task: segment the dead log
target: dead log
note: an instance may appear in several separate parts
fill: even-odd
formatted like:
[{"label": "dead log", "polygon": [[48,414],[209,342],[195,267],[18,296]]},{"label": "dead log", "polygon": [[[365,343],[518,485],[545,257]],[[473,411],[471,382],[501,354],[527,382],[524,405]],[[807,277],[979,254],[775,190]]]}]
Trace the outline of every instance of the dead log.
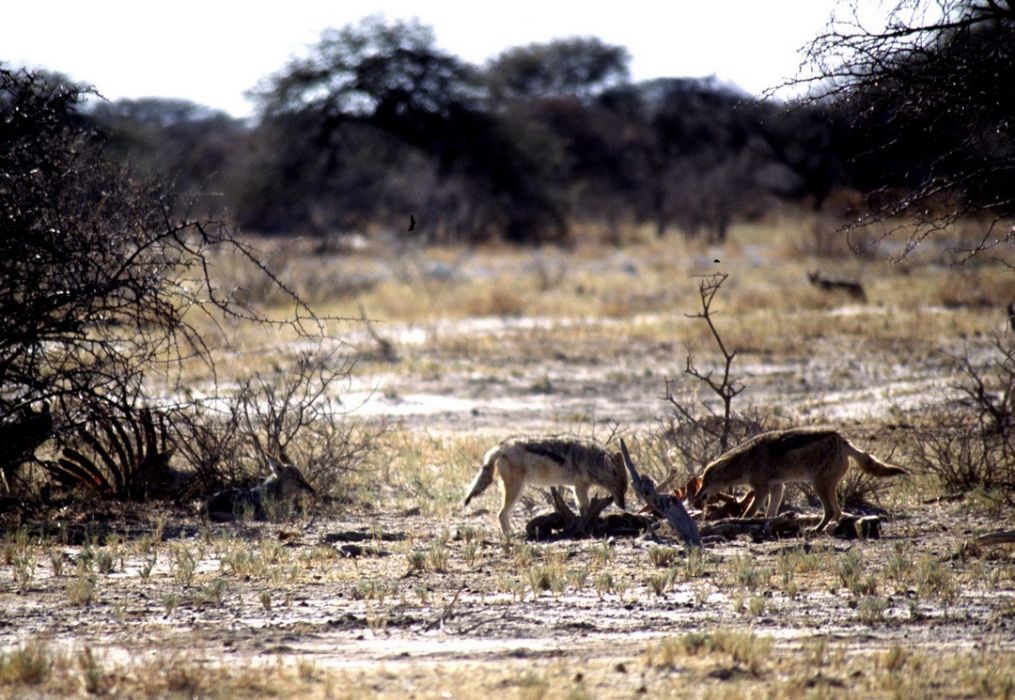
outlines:
[{"label": "dead log", "polygon": [[646,530],[651,521],[647,518],[628,513],[612,514],[604,518],[600,517],[601,513],[612,501],[612,497],[601,497],[593,498],[586,515],[581,516],[572,511],[555,487],[550,489],[554,512],[540,515],[533,518],[526,524],[526,538],[531,541],[547,541],[590,537],[635,536]]},{"label": "dead log", "polygon": [[653,511],[661,514],[681,536],[687,546],[702,547],[702,542],[698,527],[688,514],[681,501],[671,496],[659,494],[656,490],[653,481],[649,478],[639,474],[631,459],[625,443],[622,438],[620,442],[621,452],[626,466],[631,475],[631,484],[639,498]]},{"label": "dead log", "polygon": [[[811,529],[822,519],[819,515],[800,515],[790,512],[772,519],[760,518],[735,518],[708,523],[702,526],[700,531],[703,538],[719,538],[725,540],[731,540],[743,535],[747,535],[757,542],[809,534]],[[861,539],[879,539],[881,535],[881,517],[872,515],[859,515],[843,514],[831,529],[830,535],[835,538],[848,540]]]},{"label": "dead log", "polygon": [[557,512],[553,512],[535,516],[526,523],[526,539],[530,541],[545,541],[557,538],[557,534],[566,530],[568,521]]},{"label": "dead log", "polygon": [[[585,514],[575,519],[575,522],[569,523],[568,530],[569,534],[580,535],[589,532],[591,526],[599,517],[603,510],[613,502],[612,496],[594,497],[591,502]],[[567,512],[573,514],[560,495],[557,489],[552,489],[552,494],[554,501],[555,508],[561,513],[561,508]]]},{"label": "dead log", "polygon": [[756,541],[761,541],[799,535],[804,525],[792,512],[773,519],[759,518],[732,518],[703,524],[700,531],[701,536],[705,538],[720,538],[724,540],[732,540],[744,535],[748,535]]},{"label": "dead log", "polygon": [[1015,531],[997,531],[978,536],[975,540],[976,544],[985,545],[1010,544],[1015,542]]}]

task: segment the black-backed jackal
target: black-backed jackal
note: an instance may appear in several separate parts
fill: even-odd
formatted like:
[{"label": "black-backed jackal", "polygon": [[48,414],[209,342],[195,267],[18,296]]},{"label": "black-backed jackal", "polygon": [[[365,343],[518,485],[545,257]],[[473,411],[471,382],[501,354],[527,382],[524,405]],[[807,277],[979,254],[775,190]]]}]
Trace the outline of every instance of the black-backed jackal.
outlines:
[{"label": "black-backed jackal", "polygon": [[752,517],[768,501],[766,517],[775,518],[782,502],[785,483],[811,483],[824,508],[824,517],[814,529],[817,533],[843,514],[835,490],[848,469],[851,457],[865,473],[883,477],[907,474],[906,470],[880,461],[854,446],[836,430],[828,428],[798,428],[762,433],[731,449],[710,463],[702,473],[702,485],[696,500],[702,501],[733,486],[745,484],[755,491],[755,499],[744,517]]},{"label": "black-backed jackal", "polygon": [[502,482],[504,497],[498,520],[505,538],[510,536],[510,514],[526,483],[543,486],[568,485],[573,487],[582,514],[586,513],[589,505],[589,489],[596,485],[603,487],[612,495],[615,504],[623,509],[628,482],[625,467],[620,453],[611,453],[592,441],[564,438],[509,439],[488,451],[482,467],[474,479],[464,503],[468,505],[472,498],[482,493],[492,482],[496,474]]},{"label": "black-backed jackal", "polygon": [[257,520],[265,520],[278,515],[292,512],[298,502],[306,496],[316,494],[315,490],[309,485],[297,467],[268,458],[268,463],[271,473],[261,484],[251,488],[232,488],[217,492],[209,498],[206,507],[208,517],[212,520],[222,522],[250,517]]},{"label": "black-backed jackal", "polygon": [[826,292],[842,291],[859,301],[866,302],[867,298],[863,285],[857,281],[849,280],[838,280],[823,277],[818,271],[807,273],[810,283]]}]

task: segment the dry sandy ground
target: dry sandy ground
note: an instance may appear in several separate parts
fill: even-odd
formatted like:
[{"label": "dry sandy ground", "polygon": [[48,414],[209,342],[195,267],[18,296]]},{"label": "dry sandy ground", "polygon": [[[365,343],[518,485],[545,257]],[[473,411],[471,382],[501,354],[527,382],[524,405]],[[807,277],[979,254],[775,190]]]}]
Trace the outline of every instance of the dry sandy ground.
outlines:
[{"label": "dry sandy ground", "polygon": [[[117,510],[86,530],[72,511],[47,513],[45,539],[38,521],[6,536],[0,561],[0,652],[9,653],[35,642],[78,656],[86,649],[119,674],[99,690],[126,695],[173,694],[166,682],[128,684],[129,668],[154,660],[159,679],[181,668],[226,668],[228,679],[184,684],[178,695],[254,695],[474,697],[628,697],[642,695],[1002,695],[1015,693],[1015,553],[1011,546],[969,547],[975,535],[1015,527],[1011,514],[987,509],[976,497],[925,503],[925,487],[886,486],[884,538],[847,543],[823,536],[782,541],[711,543],[702,554],[690,554],[665,530],[653,537],[504,545],[494,527],[495,495],[485,495],[474,509],[436,507],[403,483],[388,483],[369,508],[320,508],[312,517],[281,524],[207,525],[193,508],[182,511]],[[410,434],[487,442],[514,432],[574,433],[616,423],[635,441],[660,427],[665,378],[681,376],[686,349],[653,328],[687,320],[678,310],[615,321],[524,318],[385,325],[380,332],[396,343],[399,363],[367,362],[341,396],[354,419],[386,418]],[[782,422],[832,422],[877,455],[890,455],[896,430],[929,416],[955,393],[941,357],[898,340],[859,342],[855,331],[843,336],[817,334],[796,350],[743,352],[735,367],[749,388],[740,399]],[[62,686],[0,684],[0,695],[83,693],[87,683]],[[828,312],[870,323],[891,311],[875,306],[843,306]],[[280,666],[292,672],[251,690],[237,678]],[[516,530],[543,504],[535,497],[515,511]],[[353,332],[350,341],[369,351],[371,339]],[[694,353],[706,367],[711,349],[702,344]],[[681,396],[691,400],[693,386],[680,385]],[[69,673],[81,675],[86,664],[74,662]]]},{"label": "dry sandy ground", "polygon": [[[619,322],[609,320],[481,319],[481,323],[449,322],[428,325],[428,330],[394,324],[385,330],[415,362],[446,360],[446,352],[430,350],[423,342],[432,336],[497,339],[503,350],[484,354],[484,363],[477,368],[466,352],[438,372],[407,375],[401,366],[354,375],[341,400],[357,416],[395,418],[406,426],[466,433],[478,430],[536,432],[551,430],[572,431],[579,422],[617,423],[634,429],[654,425],[668,410],[664,402],[664,378],[681,378],[687,350],[668,340],[624,339],[622,334],[633,325],[681,319],[682,314],[652,315]],[[942,357],[911,356],[901,348],[870,343],[859,360],[843,347],[843,338],[818,338],[796,351],[775,356],[749,352],[739,353],[733,371],[748,387],[738,399],[738,406],[757,406],[770,415],[792,415],[795,420],[843,424],[882,423],[940,406],[955,395],[956,377],[947,370]],[[706,345],[697,360],[706,369],[721,369]],[[565,345],[559,339],[570,329],[588,339]],[[676,387],[688,399],[699,386],[689,381]],[[852,313],[884,313],[872,307],[852,307]],[[966,348],[958,345],[946,349],[959,353]],[[352,337],[367,349],[369,340]]]},{"label": "dry sandy ground", "polygon": [[[653,669],[650,649],[662,639],[720,630],[772,639],[775,650],[759,659],[761,671],[745,672],[752,660],[721,658],[708,668],[710,675],[731,669],[757,681],[771,680],[778,658],[825,644],[839,654],[875,657],[895,647],[922,654],[1015,653],[1015,572],[1011,551],[984,551],[958,558],[962,543],[998,523],[968,516],[961,502],[896,511],[881,540],[849,543],[826,538],[759,543],[744,541],[709,546],[701,559],[674,548],[661,567],[660,543],[646,538],[516,545],[511,550],[470,530],[490,517],[479,511],[457,519],[464,529],[409,513],[329,518],[288,525],[166,526],[167,541],[139,553],[136,538],[117,545],[100,536],[94,546],[52,545],[36,550],[32,581],[18,582],[14,565],[5,566],[0,647],[10,649],[33,638],[70,651],[87,646],[112,664],[154,655],[190,664],[308,663],[322,673],[349,674],[377,690],[397,694],[406,682],[418,692],[440,687],[456,696],[454,685],[428,685],[427,674],[471,675],[470,683],[489,679],[522,683],[528,673],[548,681],[563,668],[582,675],[580,686],[623,697],[641,688],[674,690],[674,678]],[[110,572],[93,574],[94,590],[86,603],[72,597],[82,559],[106,551],[116,552]],[[874,582],[866,593],[850,591],[841,563],[853,555]],[[194,555],[192,573],[182,570],[180,547]],[[53,576],[53,555],[64,560],[62,575]],[[657,593],[651,577],[672,575]],[[867,599],[882,601],[876,615],[865,607]]]}]

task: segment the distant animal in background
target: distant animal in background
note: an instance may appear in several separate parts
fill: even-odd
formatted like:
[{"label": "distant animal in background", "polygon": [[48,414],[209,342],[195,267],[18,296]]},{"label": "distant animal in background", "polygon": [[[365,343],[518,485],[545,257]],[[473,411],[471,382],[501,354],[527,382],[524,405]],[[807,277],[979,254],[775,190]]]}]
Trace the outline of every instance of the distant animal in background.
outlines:
[{"label": "distant animal in background", "polygon": [[827,292],[841,291],[860,301],[867,302],[867,297],[864,288],[859,282],[846,280],[836,280],[823,277],[818,271],[813,272],[808,272],[808,278],[811,284]]},{"label": "distant animal in background", "polygon": [[305,497],[316,495],[316,491],[308,484],[301,472],[296,466],[282,463],[269,457],[267,461],[271,474],[260,484],[251,488],[232,488],[217,492],[210,497],[206,505],[206,511],[209,518],[214,521],[223,522],[249,518],[257,520],[267,520],[293,513]]},{"label": "distant animal in background", "polygon": [[503,442],[486,453],[483,465],[471,485],[464,503],[466,507],[473,498],[481,494],[497,476],[501,480],[503,489],[503,504],[499,514],[499,521],[504,537],[511,535],[510,517],[511,513],[526,483],[540,486],[569,485],[573,487],[582,516],[589,510],[589,489],[595,486],[603,487],[612,495],[615,505],[625,509],[625,495],[628,485],[627,473],[620,452],[611,453],[595,442],[576,439],[552,438],[514,439]]},{"label": "distant animal in background", "polygon": [[766,517],[775,518],[782,503],[785,483],[810,483],[823,506],[824,516],[813,531],[818,532],[843,515],[835,491],[848,469],[851,457],[865,473],[881,477],[904,475],[907,470],[880,461],[854,446],[836,430],[829,428],[799,428],[762,433],[731,449],[710,463],[702,473],[702,484],[697,496],[697,502],[706,502],[711,497],[736,485],[747,484],[756,496],[744,516],[751,517],[768,501]]}]

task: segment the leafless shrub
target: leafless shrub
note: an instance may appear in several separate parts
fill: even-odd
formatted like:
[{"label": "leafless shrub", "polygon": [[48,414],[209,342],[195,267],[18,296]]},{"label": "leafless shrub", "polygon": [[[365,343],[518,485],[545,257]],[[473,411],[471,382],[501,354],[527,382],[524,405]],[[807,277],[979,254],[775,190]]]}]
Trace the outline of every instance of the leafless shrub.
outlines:
[{"label": "leafless shrub", "polygon": [[919,470],[934,475],[946,492],[965,492],[981,487],[988,499],[1009,504],[1015,504],[1015,443],[1010,432],[1006,434],[993,434],[974,428],[967,418],[958,417],[937,426],[920,431],[914,462]]},{"label": "leafless shrub", "polygon": [[385,429],[384,425],[370,425],[348,420],[338,395],[339,384],[348,378],[348,366],[330,367],[328,358],[305,353],[299,357],[292,368],[273,374],[257,373],[242,380],[235,394],[189,405],[176,413],[180,455],[194,469],[188,490],[189,496],[206,495],[226,487],[249,486],[262,478],[266,456],[281,456],[297,465],[321,495],[336,498],[347,495],[348,475],[368,468],[371,451]]},{"label": "leafless shrub", "polygon": [[235,403],[226,398],[220,400],[192,402],[174,411],[174,425],[180,459],[189,465],[193,475],[183,496],[189,498],[208,494],[228,486],[246,482],[260,467],[241,430],[241,424]]},{"label": "leafless shrub", "polygon": [[345,475],[365,468],[373,445],[385,426],[367,426],[347,420],[339,394],[343,382],[347,381],[351,367],[349,358],[334,353],[318,354],[307,352],[299,355],[289,369],[271,373],[256,373],[241,380],[236,392],[217,401],[189,407],[180,423],[185,439],[180,438],[181,452],[193,467],[196,479],[205,493],[227,486],[247,485],[259,476],[266,457],[283,455],[300,469],[322,494],[339,495],[347,482]]},{"label": "leafless shrub", "polygon": [[[305,340],[322,340],[325,326],[301,298],[265,265],[259,253],[219,222],[176,217],[177,197],[160,183],[139,181],[135,174],[105,157],[101,138],[84,126],[76,107],[87,97],[87,90],[26,71],[12,72],[0,66],[0,261],[0,426],[16,422],[28,407],[49,401],[53,408],[53,434],[61,446],[78,451],[83,458],[65,457],[87,475],[105,477],[110,492],[135,498],[135,487],[114,472],[128,473],[138,465],[120,458],[105,460],[82,426],[92,423],[103,436],[102,421],[124,421],[138,405],[156,405],[144,397],[144,377],[158,375],[170,389],[179,389],[184,366],[196,359],[214,368],[214,351],[205,341],[205,322],[244,322],[290,329]],[[294,310],[287,319],[272,318],[216,278],[215,262],[228,255]],[[33,452],[24,448],[4,461],[2,473],[13,472]],[[118,440],[125,451],[129,440]],[[101,448],[116,451],[111,442]]]},{"label": "leafless shrub", "polygon": [[966,397],[957,403],[956,410],[938,418],[932,426],[919,430],[914,459],[916,468],[937,478],[943,489],[949,492],[964,492],[978,488],[982,489],[989,499],[1015,505],[1015,371],[1015,349],[1010,335],[996,337],[994,344],[995,351],[985,367],[977,366],[968,353],[952,359],[966,379],[957,387]]},{"label": "leafless shrub", "polygon": [[[699,473],[707,463],[733,445],[764,430],[764,420],[754,408],[741,412],[733,410],[733,401],[746,387],[731,371],[737,351],[728,349],[714,322],[713,303],[717,294],[728,277],[727,273],[717,273],[700,279],[698,287],[701,311],[687,316],[705,321],[722,357],[721,376],[713,370],[700,370],[695,364],[691,351],[687,352],[685,373],[683,377],[666,381],[664,398],[672,409],[671,415],[663,419],[660,434],[659,457],[669,466],[671,474],[678,474],[674,461],[679,460],[688,476]],[[701,398],[698,390],[705,390],[718,397],[721,404],[717,412],[714,403]],[[689,392],[691,399],[681,390],[691,378],[698,382]]]},{"label": "leafless shrub", "polygon": [[[671,474],[681,481],[700,473],[707,464],[723,452],[719,447],[725,423],[723,417],[707,414],[707,404],[701,402],[688,419],[675,410],[660,421],[659,439],[655,446],[656,460],[666,466]],[[766,429],[765,418],[753,406],[742,413],[735,414],[730,423],[727,438],[729,445],[738,444]],[[668,395],[667,401],[684,401]],[[683,403],[687,408],[690,403]]]},{"label": "leafless shrub", "polygon": [[[241,380],[235,400],[242,427],[259,452],[266,454],[270,451],[286,451],[303,428],[324,416],[342,410],[338,394],[339,384],[348,379],[349,365],[347,361],[333,353],[322,355],[305,352],[297,356],[292,368],[270,374],[258,373]],[[262,436],[267,445],[267,450],[261,443]]]},{"label": "leafless shrub", "polygon": [[1009,335],[995,337],[994,344],[995,353],[990,359],[988,366],[983,372],[975,365],[967,354],[953,359],[967,379],[958,387],[967,397],[966,405],[984,432],[1004,436],[1015,429],[1015,348]]}]

